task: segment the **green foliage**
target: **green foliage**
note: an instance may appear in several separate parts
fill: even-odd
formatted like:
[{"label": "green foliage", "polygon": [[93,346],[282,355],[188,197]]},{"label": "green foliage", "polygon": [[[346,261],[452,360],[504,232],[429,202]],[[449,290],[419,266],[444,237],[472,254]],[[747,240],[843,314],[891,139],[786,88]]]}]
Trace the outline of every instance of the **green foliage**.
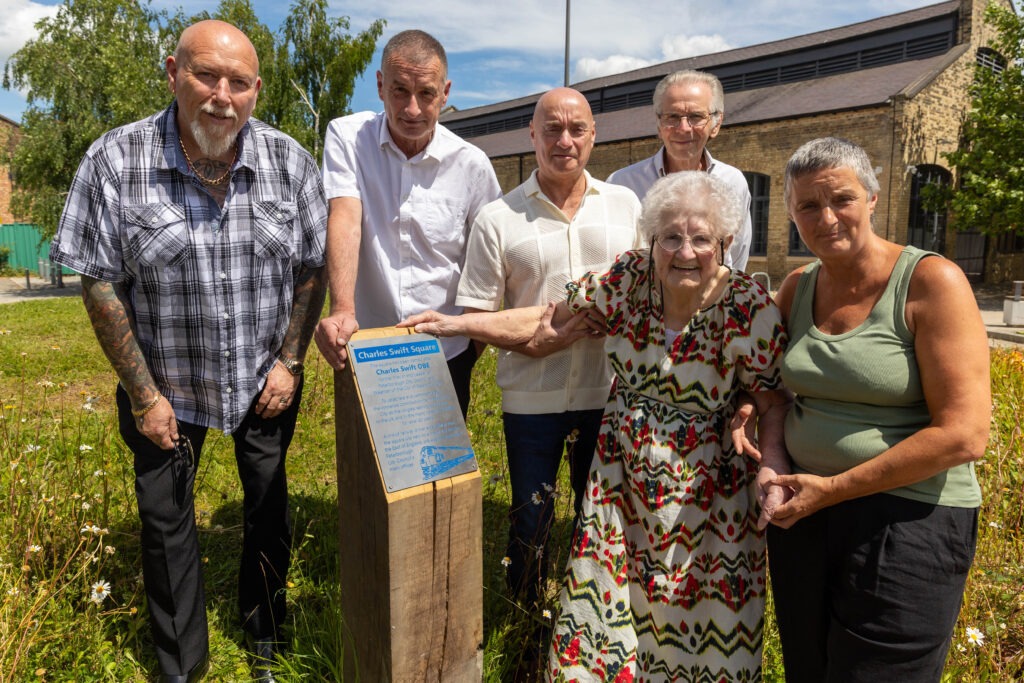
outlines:
[{"label": "green foliage", "polygon": [[76,167],[91,143],[106,131],[153,114],[171,103],[163,65],[182,30],[199,19],[219,18],[237,26],[250,37],[260,57],[264,87],[254,115],[292,135],[318,159],[325,125],[333,118],[347,113],[356,78],[367,68],[384,25],[382,20],[374,21],[367,30],[351,37],[348,17],[327,17],[327,0],[296,0],[278,36],[259,21],[248,0],[222,0],[214,15],[205,11],[192,17],[151,10],[147,0],[66,0],[54,18],[39,22],[40,35],[11,56],[4,68],[3,87],[27,90],[28,107],[23,116],[19,143],[6,155],[15,183],[11,211],[40,227],[45,238],[53,237]]},{"label": "green foliage", "polygon": [[959,229],[975,229],[992,235],[1013,232],[1024,233],[1024,104],[1024,18],[1008,8],[993,4],[986,9],[986,20],[998,30],[998,37],[992,47],[1006,60],[1006,68],[1000,72],[984,66],[976,66],[974,82],[971,89],[972,103],[962,127],[962,140],[958,150],[943,155],[960,178],[960,187],[931,190],[931,201],[946,202],[957,218],[956,223]]},{"label": "green foliage", "polygon": [[[69,298],[0,305],[0,451],[5,457],[0,472],[0,643],[0,681],[147,681],[158,669],[152,647],[139,571],[141,566],[131,456],[118,435],[112,393],[117,380],[94,339],[81,301]],[[992,350],[993,432],[985,459],[976,465],[983,492],[977,551],[942,680],[959,683],[1020,681],[1024,675],[1024,360],[1020,350]],[[356,635],[346,627],[341,610],[334,431],[333,372],[314,349],[310,351],[302,406],[288,461],[294,540],[289,582],[288,648],[276,667],[281,681],[343,681],[341,661]],[[556,487],[556,523],[550,581],[540,611],[526,612],[506,599],[503,563],[510,497],[498,389],[495,384],[495,353],[487,351],[476,364],[468,424],[483,479],[484,681],[495,682],[511,679],[545,608],[555,613],[572,512],[564,471]],[[211,682],[248,682],[252,678],[235,609],[236,573],[241,541],[241,499],[230,437],[211,432],[201,455],[196,488],[197,521],[204,569],[211,642]],[[764,637],[764,681],[783,681],[779,643],[769,598]],[[109,581],[110,597],[97,604],[89,600],[93,583]],[[968,627],[982,632],[985,642],[973,643],[966,637]]]},{"label": "green foliage", "polygon": [[140,118],[140,112],[151,113],[165,106],[170,98],[162,76],[162,56],[167,54],[172,41],[165,29],[166,16],[134,2],[114,0],[68,0],[53,18],[39,22],[40,34],[15,53],[5,65],[3,87],[26,89],[29,105],[23,117],[20,141],[14,148],[9,160],[16,187],[12,200],[12,211],[41,227],[47,237],[54,233],[64,199],[78,164],[90,144],[106,130]]},{"label": "green foliage", "polygon": [[290,90],[279,93],[282,104],[288,104],[274,124],[297,139],[319,159],[326,125],[334,118],[346,114],[353,92],[355,80],[369,64],[384,26],[384,20],[374,21],[369,28],[354,37],[348,34],[350,26],[348,17],[332,18],[327,16],[327,0],[296,0],[282,30],[283,44],[277,55],[274,75],[280,82],[277,87],[287,86]]}]

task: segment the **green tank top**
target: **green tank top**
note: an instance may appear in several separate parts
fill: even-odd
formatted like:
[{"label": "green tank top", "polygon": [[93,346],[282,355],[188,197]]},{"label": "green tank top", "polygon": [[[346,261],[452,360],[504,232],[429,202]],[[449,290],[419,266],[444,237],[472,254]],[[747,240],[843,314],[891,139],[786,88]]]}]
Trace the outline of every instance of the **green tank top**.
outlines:
[{"label": "green tank top", "polygon": [[[809,266],[799,279],[791,308],[788,328],[790,341],[782,363],[782,381],[796,396],[785,425],[785,441],[796,470],[827,477],[838,474],[876,456],[929,424],[930,416],[924,398],[914,346],[914,338],[905,321],[905,304],[911,276],[918,262],[924,257],[937,255],[907,245],[899,257],[883,294],[861,325],[840,335],[824,334],[813,325],[813,299],[820,261]],[[972,463],[957,466],[923,481],[887,492],[918,501],[955,507],[978,507],[982,499]]]}]

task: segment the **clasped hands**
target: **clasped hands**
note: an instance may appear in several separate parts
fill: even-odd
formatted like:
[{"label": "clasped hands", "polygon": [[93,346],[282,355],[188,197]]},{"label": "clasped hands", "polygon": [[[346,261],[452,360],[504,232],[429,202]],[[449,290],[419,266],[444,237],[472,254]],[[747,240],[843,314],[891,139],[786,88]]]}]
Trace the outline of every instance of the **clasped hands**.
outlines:
[{"label": "clasped hands", "polygon": [[[757,497],[761,510],[757,526],[764,529],[769,523],[786,530],[801,519],[836,502],[831,478],[807,474],[778,474],[773,468],[762,464],[756,477]],[[756,419],[754,404],[748,401],[741,401],[732,419],[730,430],[736,452],[741,455],[745,454],[758,462],[762,462],[761,452],[757,447],[754,435]]]}]

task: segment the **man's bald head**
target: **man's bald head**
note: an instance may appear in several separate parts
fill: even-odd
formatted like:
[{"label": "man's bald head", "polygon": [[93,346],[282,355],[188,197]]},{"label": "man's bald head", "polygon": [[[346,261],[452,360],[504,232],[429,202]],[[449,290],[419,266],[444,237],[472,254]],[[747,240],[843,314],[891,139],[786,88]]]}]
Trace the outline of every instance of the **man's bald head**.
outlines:
[{"label": "man's bald head", "polygon": [[574,182],[582,175],[592,150],[595,139],[595,125],[590,105],[582,94],[570,88],[560,87],[547,92],[538,100],[530,127],[530,133],[537,159],[539,174],[542,183],[551,180]]},{"label": "man's bald head", "polygon": [[211,49],[220,50],[236,54],[249,53],[248,58],[254,62],[257,75],[259,71],[259,60],[255,48],[249,39],[241,30],[229,23],[212,19],[200,21],[187,27],[180,36],[174,54],[179,63],[195,50]]},{"label": "man's bald head", "polygon": [[231,24],[216,20],[205,20],[192,25],[183,31],[174,54],[166,60],[169,89],[174,93],[178,108],[177,118],[179,134],[186,147],[199,152],[205,157],[222,161],[229,161],[239,133],[253,111],[261,85],[258,56],[247,36]]}]

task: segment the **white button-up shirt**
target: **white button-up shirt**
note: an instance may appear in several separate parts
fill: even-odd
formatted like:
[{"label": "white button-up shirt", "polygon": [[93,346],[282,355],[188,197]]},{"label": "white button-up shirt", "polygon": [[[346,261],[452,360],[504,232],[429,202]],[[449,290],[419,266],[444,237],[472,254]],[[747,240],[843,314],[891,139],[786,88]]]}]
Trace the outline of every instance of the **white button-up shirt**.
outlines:
[{"label": "white button-up shirt", "polygon": [[[479,149],[437,124],[431,141],[419,155],[407,159],[390,136],[385,115],[365,112],[336,119],[328,126],[324,150],[323,175],[327,198],[354,197],[362,203],[362,234],[355,294],[356,318],[362,328],[391,326],[408,316],[431,308],[450,315],[463,312],[454,302],[465,258],[465,244],[469,229],[479,209],[502,194],[488,157]],[[448,360],[467,349],[468,340],[458,337],[441,340]]]},{"label": "white button-up shirt", "polygon": [[[752,239],[752,223],[750,215],[751,197],[745,176],[739,169],[714,159],[705,148],[704,160],[708,173],[726,182],[733,190],[742,203],[744,211],[742,222],[729,250],[725,255],[725,264],[736,270],[745,271]],[[655,155],[651,157],[614,172],[608,177],[607,182],[629,187],[641,201],[655,182],[666,175],[664,160],[664,146]]]}]

